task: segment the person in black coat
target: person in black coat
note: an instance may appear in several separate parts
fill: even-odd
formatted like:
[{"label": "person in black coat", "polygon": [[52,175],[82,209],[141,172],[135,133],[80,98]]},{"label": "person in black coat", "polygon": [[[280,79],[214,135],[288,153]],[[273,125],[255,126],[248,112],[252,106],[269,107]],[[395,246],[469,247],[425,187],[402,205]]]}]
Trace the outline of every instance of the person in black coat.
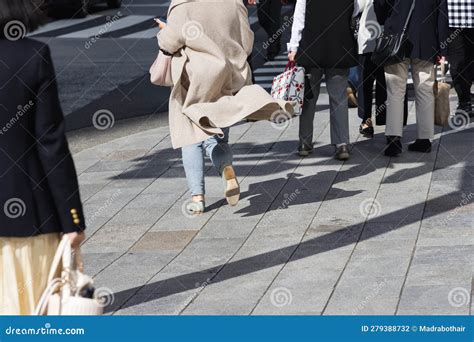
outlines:
[{"label": "person in black coat", "polygon": [[49,49],[46,44],[26,38],[27,33],[34,30],[41,22],[38,11],[30,0],[0,0],[0,279],[0,314],[30,314],[46,285],[46,278],[61,233],[67,234],[76,248],[84,238],[85,224],[75,168],[64,132],[64,120],[58,97],[55,74]]},{"label": "person in black coat", "polygon": [[384,26],[384,33],[389,35],[401,33],[405,22],[413,5],[414,9],[407,30],[407,38],[401,48],[401,56],[385,67],[385,72],[388,94],[386,128],[387,147],[384,153],[388,156],[396,156],[402,152],[401,138],[403,129],[403,100],[405,96],[407,79],[410,65],[413,78],[416,97],[417,139],[414,143],[409,145],[408,149],[412,151],[431,152],[431,140],[434,134],[434,112],[435,100],[433,90],[435,78],[434,64],[448,53],[442,48],[448,36],[448,17],[446,0],[406,0],[374,0],[374,7],[378,22]]}]

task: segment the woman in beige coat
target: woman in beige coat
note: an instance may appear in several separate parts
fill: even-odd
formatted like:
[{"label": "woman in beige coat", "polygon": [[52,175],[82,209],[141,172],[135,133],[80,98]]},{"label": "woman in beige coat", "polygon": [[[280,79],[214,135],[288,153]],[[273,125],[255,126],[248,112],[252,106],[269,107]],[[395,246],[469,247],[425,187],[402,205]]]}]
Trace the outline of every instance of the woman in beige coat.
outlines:
[{"label": "woman in beige coat", "polygon": [[157,21],[161,29],[158,38],[160,49],[166,54],[172,55],[172,77],[174,85],[171,92],[169,107],[169,119],[171,139],[174,148],[182,148],[183,162],[190,190],[193,197],[187,208],[190,213],[197,214],[204,212],[204,151],[210,157],[214,165],[224,179],[225,187],[224,195],[230,205],[236,205],[239,199],[240,190],[232,164],[232,152],[228,142],[229,127],[243,119],[270,119],[277,116],[282,112],[293,114],[291,103],[275,100],[262,88],[256,85],[251,85],[251,72],[247,59],[252,51],[254,37],[249,24],[247,10],[242,0],[173,0],[170,5],[167,24]]}]

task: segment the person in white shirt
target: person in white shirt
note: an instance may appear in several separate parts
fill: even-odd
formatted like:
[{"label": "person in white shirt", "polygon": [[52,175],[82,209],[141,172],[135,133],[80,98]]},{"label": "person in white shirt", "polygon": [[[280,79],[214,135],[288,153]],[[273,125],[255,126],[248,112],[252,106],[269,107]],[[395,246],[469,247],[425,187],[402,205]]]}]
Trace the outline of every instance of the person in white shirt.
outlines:
[{"label": "person in white shirt", "polygon": [[357,64],[357,46],[351,25],[351,19],[361,11],[357,0],[341,0],[334,2],[323,0],[297,0],[294,15],[291,39],[287,46],[289,61],[295,61],[306,69],[307,75],[303,108],[299,124],[299,143],[298,152],[300,156],[307,156],[313,152],[313,124],[317,102],[323,77],[325,77],[330,104],[331,143],[336,146],[335,159],[344,160],[349,159],[349,133],[347,89],[349,69]]}]

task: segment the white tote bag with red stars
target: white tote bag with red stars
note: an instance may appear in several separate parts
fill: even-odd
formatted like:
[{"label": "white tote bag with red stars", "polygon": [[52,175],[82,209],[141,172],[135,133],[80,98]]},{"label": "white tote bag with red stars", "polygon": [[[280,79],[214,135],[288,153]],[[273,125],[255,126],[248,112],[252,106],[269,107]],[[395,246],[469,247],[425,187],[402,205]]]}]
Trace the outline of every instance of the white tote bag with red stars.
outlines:
[{"label": "white tote bag with red stars", "polygon": [[286,67],[284,72],[274,78],[272,86],[271,94],[273,98],[282,100],[295,102],[294,111],[295,109],[295,115],[301,115],[304,97],[305,77],[305,71],[303,67],[299,67],[293,62],[289,62]]}]

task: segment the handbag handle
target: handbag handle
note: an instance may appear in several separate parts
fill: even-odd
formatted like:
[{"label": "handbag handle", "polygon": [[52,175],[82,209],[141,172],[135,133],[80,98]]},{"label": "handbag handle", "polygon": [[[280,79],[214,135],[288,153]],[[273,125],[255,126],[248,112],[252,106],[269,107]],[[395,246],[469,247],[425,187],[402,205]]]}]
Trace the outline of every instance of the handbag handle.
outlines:
[{"label": "handbag handle", "polygon": [[52,262],[48,277],[48,284],[54,279],[59,267],[61,260],[62,262],[62,267],[66,269],[70,269],[73,267],[78,270],[82,272],[83,270],[83,260],[82,255],[78,247],[74,252],[74,264],[72,264],[72,249],[70,241],[68,236],[64,235],[61,240],[59,244]]},{"label": "handbag handle", "polygon": [[288,62],[285,68],[285,72],[295,67],[296,65],[297,64],[293,61],[288,61]]}]

